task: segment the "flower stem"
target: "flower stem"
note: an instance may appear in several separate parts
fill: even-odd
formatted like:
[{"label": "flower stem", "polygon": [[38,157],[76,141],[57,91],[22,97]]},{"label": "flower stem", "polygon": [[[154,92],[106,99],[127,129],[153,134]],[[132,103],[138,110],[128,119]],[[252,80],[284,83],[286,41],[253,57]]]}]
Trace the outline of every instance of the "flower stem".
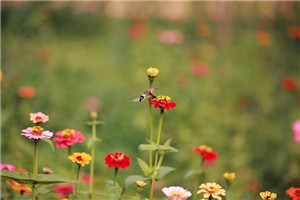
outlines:
[{"label": "flower stem", "polygon": [[[38,144],[39,140],[34,139],[34,153],[33,157],[34,155],[33,166],[33,179],[35,180],[37,176],[38,168]],[[34,183],[32,186],[32,199],[35,200],[36,198],[37,191],[36,190],[36,186]]]},{"label": "flower stem", "polygon": [[[150,127],[150,144],[152,144],[153,140],[153,121],[152,108],[150,104],[151,100],[152,99],[148,99],[149,103],[149,111]],[[152,156],[152,152],[150,149],[149,154],[149,165],[152,170],[152,164],[153,160]],[[150,79],[149,83],[151,89],[152,87],[152,81]]]},{"label": "flower stem", "polygon": [[[79,174],[81,166],[82,165],[78,164],[77,174],[76,177],[77,182],[79,178]],[[77,200],[77,189],[78,183],[76,183],[75,186],[75,193],[74,191],[75,196],[75,200]]]},{"label": "flower stem", "polygon": [[[93,198],[92,197],[93,192],[94,174],[95,157],[95,143],[94,143],[91,148],[91,155],[93,159],[91,161],[90,174],[89,191],[89,199]],[[96,120],[94,117],[92,120],[92,138],[96,139]]]},{"label": "flower stem", "polygon": [[114,178],[113,186],[115,187],[117,182],[118,169],[120,168],[115,167]]},{"label": "flower stem", "polygon": [[2,179],[4,180],[3,183],[4,181],[3,185],[4,189],[3,187],[4,193],[4,200],[8,200],[7,190],[6,179],[4,178]]},{"label": "flower stem", "polygon": [[[154,199],[153,198],[154,182],[155,182],[156,170],[158,158],[158,148],[156,151],[155,160],[153,172],[152,177],[152,182],[150,190],[150,200]],[[158,146],[160,141],[161,131],[163,119],[164,109],[161,109],[160,116],[159,124],[158,129],[157,142],[157,146]]]},{"label": "flower stem", "polygon": [[[71,169],[71,178],[74,179],[74,169],[72,161],[70,161]],[[70,146],[68,146],[68,154],[69,156],[72,155],[72,147]]]}]

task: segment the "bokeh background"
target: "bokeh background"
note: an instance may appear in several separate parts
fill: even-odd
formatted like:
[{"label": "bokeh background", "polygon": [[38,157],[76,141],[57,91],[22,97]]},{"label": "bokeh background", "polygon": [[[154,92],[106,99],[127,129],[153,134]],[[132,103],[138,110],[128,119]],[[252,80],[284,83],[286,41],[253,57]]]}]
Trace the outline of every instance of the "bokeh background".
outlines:
[{"label": "bokeh background", "polygon": [[[193,191],[193,181],[183,178],[186,173],[200,163],[200,156],[191,151],[194,147],[204,144],[211,146],[218,152],[218,160],[211,166],[207,168],[207,181],[216,182],[225,186],[222,174],[227,171],[236,173],[237,178],[232,186],[237,199],[258,199],[260,191],[269,190],[278,194],[280,199],[289,199],[284,192],[291,186],[300,187],[300,156],[299,145],[293,139],[291,124],[299,118],[300,97],[299,93],[300,35],[300,2],[99,2],[98,2],[1,2],[1,39],[2,43],[1,76],[1,162],[13,164],[31,171],[33,146],[32,141],[20,135],[22,129],[32,125],[29,119],[29,113],[40,111],[50,116],[50,121],[45,124],[46,129],[55,132],[68,128],[80,130],[86,138],[91,137],[91,129],[86,123],[90,118],[90,111],[95,110],[106,124],[98,126],[97,134],[103,141],[96,149],[96,191],[103,192],[106,179],[113,178],[113,170],[104,165],[104,158],[108,153],[122,152],[130,156],[133,162],[130,167],[120,172],[119,183],[124,186],[124,179],[131,174],[142,174],[134,157],[140,157],[147,160],[147,153],[137,153],[137,147],[149,137],[148,106],[146,102],[136,103],[131,102],[148,88],[146,69],[151,66],[159,68],[160,72],[153,86],[158,89],[156,93],[170,96],[177,105],[176,109],[170,110],[163,120],[162,142],[172,137],[172,145],[180,152],[167,155],[163,164],[175,167],[176,171],[170,174],[157,184],[156,197],[162,196],[161,187],[177,185]],[[51,167],[57,174],[66,175],[70,172],[66,149],[57,149],[53,152],[47,144],[40,143],[39,160],[39,172],[43,166]],[[74,145],[74,151],[89,151],[85,143]],[[134,194],[135,186],[131,185],[126,190],[125,199]],[[159,111],[154,109],[155,131],[158,123]],[[87,185],[82,184],[79,189],[86,189]],[[84,167],[82,171],[89,172],[89,167]]]}]

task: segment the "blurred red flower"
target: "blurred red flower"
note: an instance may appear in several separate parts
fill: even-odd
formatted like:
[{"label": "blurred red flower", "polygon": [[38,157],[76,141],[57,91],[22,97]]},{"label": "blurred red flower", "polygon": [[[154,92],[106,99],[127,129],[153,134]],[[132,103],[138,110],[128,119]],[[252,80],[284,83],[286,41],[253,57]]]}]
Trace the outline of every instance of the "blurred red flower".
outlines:
[{"label": "blurred red flower", "polygon": [[257,41],[260,46],[269,47],[272,43],[272,38],[269,32],[263,31],[258,31],[256,35],[257,37]]},{"label": "blurred red flower", "polygon": [[109,153],[105,158],[105,164],[109,166],[107,167],[113,167],[118,168],[125,169],[125,168],[130,166],[130,162],[131,162],[130,158],[126,155],[122,153],[117,152],[115,154],[111,153]]},{"label": "blurred red flower", "polygon": [[292,187],[291,187],[287,190],[286,191],[287,195],[291,197],[292,199],[293,200],[300,200],[300,188]]},{"label": "blurred red flower", "polygon": [[200,154],[204,160],[204,163],[209,164],[210,164],[218,158],[218,154],[210,147],[206,145],[200,145],[199,147],[195,147],[193,150],[193,152],[196,152]]},{"label": "blurred red flower", "polygon": [[141,23],[137,23],[133,25],[128,29],[128,36],[131,38],[137,39],[141,39],[145,37],[146,33],[146,28],[145,24]]},{"label": "blurred red flower", "polygon": [[18,191],[23,195],[30,194],[31,194],[32,189],[27,185],[25,184],[21,184],[15,181],[10,180],[5,182],[9,185],[10,185],[13,190]]},{"label": "blurred red flower", "polygon": [[[81,176],[82,181],[88,184],[89,184],[91,179],[89,174],[87,173],[82,173]],[[93,184],[96,184],[96,181],[94,177]]]},{"label": "blurred red flower", "polygon": [[201,23],[196,26],[196,31],[200,36],[207,37],[211,35],[211,30],[210,26],[204,23]]},{"label": "blurred red flower", "polygon": [[21,86],[18,91],[18,95],[23,98],[33,98],[35,96],[36,92],[35,88],[31,86]]},{"label": "blurred red flower", "polygon": [[14,165],[8,164],[0,163],[0,170],[7,170],[12,171],[16,171],[16,169]]},{"label": "blurred red flower", "polygon": [[184,39],[183,33],[181,31],[177,30],[158,30],[157,33],[157,39],[161,42],[168,44],[177,44],[182,43],[182,42]]},{"label": "blurred red flower", "polygon": [[73,192],[73,185],[70,183],[62,183],[58,184],[55,184],[54,187],[54,191],[59,195],[66,197],[69,195],[67,194],[72,194]]},{"label": "blurred red flower", "polygon": [[154,108],[159,108],[167,110],[172,109],[176,107],[176,103],[172,102],[170,102],[171,98],[167,96],[157,96],[158,100],[152,100],[150,103],[150,105],[154,105]]},{"label": "blurred red flower", "polygon": [[291,26],[289,27],[288,28],[288,33],[289,37],[295,40],[299,40],[300,38],[300,27],[295,27]]},{"label": "blurred red flower", "polygon": [[284,90],[288,90],[295,91],[298,89],[297,79],[296,79],[292,77],[286,77],[281,80],[281,85]]},{"label": "blurred red flower", "polygon": [[197,62],[193,64],[192,63],[191,69],[192,73],[194,74],[192,75],[199,76],[205,76],[209,74],[210,73],[210,69],[209,65],[205,64],[206,63]]}]

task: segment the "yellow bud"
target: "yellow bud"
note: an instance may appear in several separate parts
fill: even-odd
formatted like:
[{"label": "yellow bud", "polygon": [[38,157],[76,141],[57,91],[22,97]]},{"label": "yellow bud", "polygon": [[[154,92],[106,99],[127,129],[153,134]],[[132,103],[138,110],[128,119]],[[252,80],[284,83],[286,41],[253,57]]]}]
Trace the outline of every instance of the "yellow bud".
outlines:
[{"label": "yellow bud", "polygon": [[224,179],[226,180],[228,184],[231,184],[234,180],[236,176],[235,173],[229,173],[227,172],[223,174]]},{"label": "yellow bud", "polygon": [[91,114],[90,115],[93,120],[96,120],[98,116],[97,112],[93,112],[95,111],[91,112]]},{"label": "yellow bud", "polygon": [[159,72],[160,71],[156,68],[151,67],[147,69],[147,73],[150,79],[151,78],[156,78],[158,76]]},{"label": "yellow bud", "polygon": [[136,181],[137,186],[139,187],[143,187],[148,184],[143,181]]}]

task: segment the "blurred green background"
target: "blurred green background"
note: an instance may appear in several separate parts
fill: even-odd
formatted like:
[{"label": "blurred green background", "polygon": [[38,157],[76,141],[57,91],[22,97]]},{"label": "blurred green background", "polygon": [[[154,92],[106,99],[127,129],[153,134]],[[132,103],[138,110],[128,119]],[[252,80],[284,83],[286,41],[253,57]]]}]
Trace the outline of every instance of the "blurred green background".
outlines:
[{"label": "blurred green background", "polygon": [[[160,72],[154,84],[158,94],[169,95],[178,106],[165,116],[162,131],[162,143],[172,137],[172,145],[180,152],[167,155],[163,165],[174,166],[177,170],[157,184],[156,197],[162,196],[161,187],[179,185],[193,192],[193,181],[183,179],[187,171],[200,164],[200,157],[192,149],[203,144],[213,147],[218,153],[219,157],[215,164],[207,168],[207,182],[216,182],[225,186],[222,174],[227,171],[236,173],[237,178],[232,187],[237,199],[258,199],[260,191],[268,190],[277,193],[280,199],[288,199],[285,192],[290,186],[300,187],[300,157],[299,144],[294,143],[291,124],[299,118],[299,109],[300,101],[298,88],[284,89],[282,80],[286,77],[291,77],[299,82],[300,51],[299,30],[295,32],[291,31],[291,27],[299,27],[300,2],[115,2],[2,2],[1,13],[2,68],[1,91],[2,108],[1,123],[1,163],[8,163],[32,171],[33,148],[32,141],[20,135],[22,129],[33,125],[29,120],[29,113],[40,111],[50,116],[50,121],[45,124],[46,129],[55,132],[68,128],[80,130],[87,139],[91,136],[91,128],[84,123],[90,120],[89,111],[94,107],[98,112],[100,120],[106,121],[105,125],[98,126],[97,134],[103,141],[96,149],[96,191],[103,192],[105,181],[113,178],[113,170],[104,165],[104,158],[108,153],[123,152],[133,160],[131,166],[119,173],[119,182],[122,186],[126,177],[133,174],[142,174],[134,157],[140,157],[147,160],[147,153],[137,153],[137,147],[149,137],[148,107],[147,102],[135,103],[131,102],[147,89],[149,85],[146,70],[150,66],[159,68]],[[39,172],[45,166],[52,168],[56,174],[66,175],[70,172],[66,149],[56,149],[54,153],[47,144],[39,143]],[[31,99],[19,97],[18,91],[21,86],[33,86],[37,92]],[[73,150],[90,153],[85,143],[74,145]],[[156,134],[159,114],[159,110],[154,110],[154,129]],[[125,199],[135,192],[135,185],[126,188]],[[89,165],[81,170],[89,173]],[[87,185],[82,184],[79,189],[86,189]]]}]

